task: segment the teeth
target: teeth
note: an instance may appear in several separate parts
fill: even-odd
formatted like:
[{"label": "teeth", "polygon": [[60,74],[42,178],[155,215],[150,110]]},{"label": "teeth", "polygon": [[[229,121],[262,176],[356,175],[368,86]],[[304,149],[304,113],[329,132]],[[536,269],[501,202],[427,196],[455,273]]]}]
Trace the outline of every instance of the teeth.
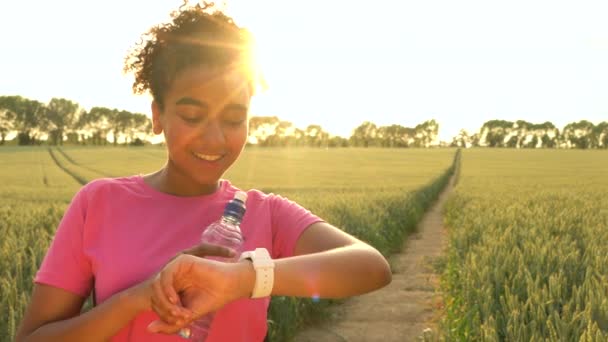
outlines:
[{"label": "teeth", "polygon": [[206,155],[202,154],[194,153],[195,156],[201,159],[208,161],[214,161],[218,160],[223,156],[221,155]]}]

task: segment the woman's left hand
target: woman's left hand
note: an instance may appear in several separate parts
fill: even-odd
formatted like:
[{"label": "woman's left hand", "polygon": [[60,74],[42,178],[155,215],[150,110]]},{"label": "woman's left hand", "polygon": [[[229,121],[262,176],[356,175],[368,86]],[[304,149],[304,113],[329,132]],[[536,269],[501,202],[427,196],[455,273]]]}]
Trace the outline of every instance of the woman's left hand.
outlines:
[{"label": "woman's left hand", "polygon": [[[175,333],[194,320],[210,312],[216,311],[228,303],[237,299],[248,297],[255,280],[255,271],[248,261],[237,263],[225,263],[184,254],[179,256],[166,265],[153,281],[152,287],[158,289],[153,293],[154,301],[159,304],[155,310],[161,320],[153,321],[147,329],[152,332],[171,334]],[[170,312],[185,312],[189,313],[190,318],[186,320],[176,318]]]}]

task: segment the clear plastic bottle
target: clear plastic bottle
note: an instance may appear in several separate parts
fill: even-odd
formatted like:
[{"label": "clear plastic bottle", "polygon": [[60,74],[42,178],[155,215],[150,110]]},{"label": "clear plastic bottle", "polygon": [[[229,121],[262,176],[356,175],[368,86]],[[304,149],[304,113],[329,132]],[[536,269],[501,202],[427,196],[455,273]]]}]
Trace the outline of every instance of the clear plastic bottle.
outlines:
[{"label": "clear plastic bottle", "polygon": [[[240,224],[245,213],[245,204],[247,197],[246,192],[238,191],[232,200],[226,204],[222,217],[208,226],[201,235],[201,242],[227,247],[232,249],[236,252],[236,256],[232,258],[206,257],[210,259],[226,262],[235,262],[242,251],[243,239],[240,228]],[[181,329],[178,334],[183,338],[192,341],[200,342],[205,341],[208,335],[211,324],[214,317],[214,313],[210,313],[192,322],[189,326]]]}]

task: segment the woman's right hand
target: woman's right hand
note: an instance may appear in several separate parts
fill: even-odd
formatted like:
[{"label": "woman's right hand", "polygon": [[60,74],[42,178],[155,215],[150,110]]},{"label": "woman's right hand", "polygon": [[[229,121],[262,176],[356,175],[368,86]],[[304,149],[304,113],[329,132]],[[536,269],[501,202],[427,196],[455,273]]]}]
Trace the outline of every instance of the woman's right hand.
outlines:
[{"label": "woman's right hand", "polygon": [[192,321],[205,314],[219,310],[225,305],[237,299],[249,297],[255,281],[255,272],[250,262],[226,263],[197,257],[190,255],[181,255],[167,264],[155,279],[153,286],[155,290],[156,311],[161,319],[151,323],[148,328],[149,331],[158,333],[171,334],[175,333]]},{"label": "woman's right hand", "polygon": [[[152,310],[169,324],[178,324],[184,321],[191,319],[191,314],[190,310],[186,310],[183,306],[179,297],[172,303],[167,302],[167,298],[160,286],[159,278],[160,272],[138,285],[139,291],[142,295],[142,299],[145,307]],[[207,257],[215,257],[232,258],[236,256],[236,251],[222,246],[204,243],[200,243],[178,253],[166,263],[169,264],[180,256],[185,255],[190,255],[202,258]],[[168,311],[169,307],[174,308]]]}]

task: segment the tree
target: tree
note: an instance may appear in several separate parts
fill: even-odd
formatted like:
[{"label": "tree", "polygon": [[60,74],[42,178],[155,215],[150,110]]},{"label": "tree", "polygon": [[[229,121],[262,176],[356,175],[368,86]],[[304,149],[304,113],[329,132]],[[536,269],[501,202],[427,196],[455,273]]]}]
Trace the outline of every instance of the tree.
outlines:
[{"label": "tree", "polygon": [[295,145],[295,140],[293,136],[295,129],[292,123],[288,121],[281,121],[277,122],[273,120],[273,124],[269,127],[268,133],[273,130],[273,133],[267,136],[263,143],[265,147],[266,146],[282,146]]},{"label": "tree", "polygon": [[116,110],[104,107],[92,107],[85,117],[81,118],[84,132],[88,132],[94,145],[104,145],[108,144],[107,135],[111,131],[111,127]]},{"label": "tree", "polygon": [[312,147],[327,147],[329,139],[329,133],[325,132],[320,125],[311,124],[305,129],[305,133],[306,145]]},{"label": "tree", "polygon": [[270,135],[271,136],[276,135],[276,131],[278,124],[279,126],[280,120],[275,116],[258,116],[250,118],[249,123],[249,136],[248,141],[253,144],[257,144],[261,146],[266,146],[266,141]]},{"label": "tree", "polygon": [[551,148],[555,148],[557,145],[557,136],[551,137],[547,134],[544,134],[541,138],[543,148],[544,147]]},{"label": "tree", "polygon": [[514,124],[513,122],[502,120],[492,120],[485,122],[480,131],[481,136],[480,139],[480,146],[499,147],[504,147],[505,140],[510,133],[513,128]]},{"label": "tree", "polygon": [[468,148],[472,146],[471,137],[468,132],[464,129],[461,129],[455,137],[454,136],[450,145],[452,147],[463,147]]},{"label": "tree", "polygon": [[562,138],[564,142],[567,147],[575,147],[581,149],[585,149],[590,148],[597,147],[599,137],[595,137],[594,132],[594,124],[586,120],[582,120],[580,121],[571,123],[565,126],[563,131]]},{"label": "tree", "polygon": [[552,123],[547,121],[542,124],[538,125],[537,128],[538,132],[540,133],[539,136],[541,140],[541,146],[549,148],[555,148],[558,144],[560,133],[559,129]]},{"label": "tree", "polygon": [[385,147],[408,147],[415,142],[416,136],[416,130],[411,128],[406,127],[396,124],[391,125],[379,127],[377,131],[377,140],[380,146]]},{"label": "tree", "polygon": [[[119,137],[125,135],[125,134],[132,124],[132,113],[125,110],[118,111],[117,108],[111,112],[112,114],[110,118],[110,122],[112,127],[113,143],[116,147]],[[125,142],[127,139],[125,136]]]},{"label": "tree", "polygon": [[46,121],[44,113],[45,109],[45,105],[39,101],[26,99],[20,96],[8,96],[5,103],[15,115],[15,126],[18,133],[17,137],[19,145],[28,145],[38,143],[40,135],[44,130],[44,126]]},{"label": "tree", "polygon": [[290,139],[293,139],[293,142],[295,146],[305,146],[305,138],[306,134],[305,131],[299,128],[295,127],[293,133],[293,137]]},{"label": "tree", "polygon": [[523,147],[530,148],[535,148],[538,144],[539,139],[538,136],[534,135],[535,136],[532,136],[531,140],[527,142],[527,144]]},{"label": "tree", "polygon": [[518,120],[514,122],[502,120],[490,120],[485,123],[480,130],[480,146],[520,148],[535,148],[545,146],[556,146],[559,138],[559,131],[551,122],[547,122],[540,124],[531,123],[524,120]]},{"label": "tree", "polygon": [[416,136],[416,140],[415,145],[418,147],[430,147],[432,144],[436,144],[438,139],[438,134],[439,126],[437,122],[433,118],[433,120],[426,121],[420,124],[415,127]]},{"label": "tree", "polygon": [[505,145],[509,148],[516,148],[520,147],[521,137],[519,137],[516,135],[512,135],[508,140]]},{"label": "tree", "polygon": [[336,148],[337,147],[348,147],[348,139],[338,136],[334,136],[330,138],[328,142],[328,147]]},{"label": "tree", "polygon": [[605,122],[601,122],[593,128],[593,136],[596,138],[597,142],[597,147],[608,149],[608,122],[604,121]]},{"label": "tree", "polygon": [[367,147],[375,145],[375,141],[378,131],[378,127],[373,123],[368,121],[364,121],[361,125],[354,129],[353,133],[350,138],[351,145],[361,147]]},{"label": "tree", "polygon": [[46,107],[45,115],[47,124],[47,128],[52,145],[62,145],[63,143],[64,133],[72,131],[78,121],[80,112],[78,104],[69,100],[61,98],[52,98]]},{"label": "tree", "polygon": [[16,117],[15,113],[6,109],[0,108],[0,145],[5,145],[5,140],[7,135],[14,130],[14,122]]},{"label": "tree", "polygon": [[131,124],[129,128],[129,143],[134,144],[137,138],[139,141],[146,140],[152,135],[152,124],[150,119],[146,115],[138,113],[131,113]]}]

